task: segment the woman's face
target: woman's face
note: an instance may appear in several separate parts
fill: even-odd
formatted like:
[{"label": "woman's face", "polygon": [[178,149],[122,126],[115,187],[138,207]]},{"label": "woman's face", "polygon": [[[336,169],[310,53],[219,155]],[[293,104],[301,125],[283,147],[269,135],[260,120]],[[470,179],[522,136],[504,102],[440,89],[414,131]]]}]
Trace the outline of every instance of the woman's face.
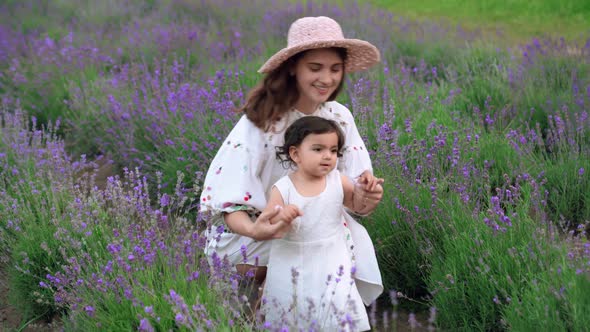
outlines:
[{"label": "woman's face", "polygon": [[300,97],[294,106],[300,111],[307,114],[313,113],[320,104],[326,102],[339,86],[342,80],[344,71],[344,61],[336,50],[330,49],[316,49],[308,51],[300,58],[296,62],[292,72],[295,76]]}]

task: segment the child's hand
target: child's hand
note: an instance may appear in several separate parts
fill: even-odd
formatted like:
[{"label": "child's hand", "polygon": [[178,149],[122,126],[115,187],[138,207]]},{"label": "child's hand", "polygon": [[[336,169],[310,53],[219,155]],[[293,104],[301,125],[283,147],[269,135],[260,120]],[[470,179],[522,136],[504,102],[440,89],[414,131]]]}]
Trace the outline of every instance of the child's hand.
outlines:
[{"label": "child's hand", "polygon": [[[370,171],[366,170],[359,177],[357,183],[361,185],[365,191],[372,192],[378,191],[377,186],[382,184],[383,182],[384,184],[384,179],[375,177]],[[382,193],[382,188],[381,191]]]},{"label": "child's hand", "polygon": [[291,226],[291,222],[295,219],[292,215],[298,212],[298,208],[296,211],[291,208],[287,209],[287,213],[282,217],[285,208],[277,206],[273,209],[265,209],[254,222],[249,224],[250,226],[246,235],[258,241],[282,238],[287,233]]},{"label": "child's hand", "polygon": [[384,181],[384,179],[375,177],[369,170],[362,173],[354,187],[354,193],[355,201],[361,203],[362,208],[354,212],[364,215],[370,213],[377,207],[383,196],[383,188],[381,185]]},{"label": "child's hand", "polygon": [[288,224],[292,224],[290,223],[296,218],[303,215],[302,213],[297,206],[291,204],[283,207],[279,206],[280,211],[275,217],[271,218],[270,223],[273,224],[278,223],[276,222],[282,221]]},{"label": "child's hand", "polygon": [[283,206],[277,205],[275,208],[276,214],[269,215],[268,224],[269,222],[269,229],[273,229],[273,233],[271,236],[272,239],[276,239],[281,238],[290,230],[293,220],[302,215],[301,211],[295,205],[291,205]]}]

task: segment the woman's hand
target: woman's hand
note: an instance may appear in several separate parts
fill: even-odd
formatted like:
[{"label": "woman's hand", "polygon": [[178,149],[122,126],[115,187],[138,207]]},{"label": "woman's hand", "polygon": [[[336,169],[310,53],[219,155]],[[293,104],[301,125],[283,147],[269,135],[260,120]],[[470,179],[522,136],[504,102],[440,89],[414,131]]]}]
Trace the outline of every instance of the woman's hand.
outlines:
[{"label": "woman's hand", "polygon": [[277,206],[273,209],[267,209],[260,214],[250,228],[248,236],[258,241],[282,238],[289,229],[293,220],[302,214],[300,213],[298,208],[292,205],[284,207]]}]

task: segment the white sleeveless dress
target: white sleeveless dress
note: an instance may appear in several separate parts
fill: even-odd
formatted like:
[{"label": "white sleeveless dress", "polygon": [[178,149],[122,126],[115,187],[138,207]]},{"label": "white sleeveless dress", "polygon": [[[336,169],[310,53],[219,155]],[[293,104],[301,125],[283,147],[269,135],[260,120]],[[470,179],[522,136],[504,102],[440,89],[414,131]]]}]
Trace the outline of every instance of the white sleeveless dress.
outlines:
[{"label": "white sleeveless dress", "polygon": [[355,265],[352,240],[349,228],[343,223],[343,191],[340,173],[336,169],[327,175],[326,188],[318,196],[306,197],[299,194],[288,176],[281,178],[275,185],[282,195],[285,205],[294,204],[303,212],[303,216],[294,220],[290,231],[281,239],[273,240],[270,251],[267,276],[264,289],[262,309],[266,320],[275,326],[292,325],[303,328],[301,322],[306,322],[317,331],[364,331],[370,329],[366,310],[354,279]]}]

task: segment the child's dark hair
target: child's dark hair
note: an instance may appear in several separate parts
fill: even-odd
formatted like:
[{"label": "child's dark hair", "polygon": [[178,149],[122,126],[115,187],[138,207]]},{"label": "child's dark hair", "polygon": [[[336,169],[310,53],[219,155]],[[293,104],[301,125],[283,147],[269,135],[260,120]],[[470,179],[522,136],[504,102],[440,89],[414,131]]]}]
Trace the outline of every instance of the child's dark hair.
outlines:
[{"label": "child's dark hair", "polygon": [[290,167],[295,165],[290,156],[289,151],[292,146],[296,147],[299,146],[306,137],[311,134],[316,134],[335,133],[338,138],[338,149],[337,156],[342,157],[342,151],[345,141],[344,134],[337,123],[335,121],[316,116],[305,116],[293,122],[286,130],[284,136],[284,145],[276,147],[276,158],[282,163],[284,167]]}]

